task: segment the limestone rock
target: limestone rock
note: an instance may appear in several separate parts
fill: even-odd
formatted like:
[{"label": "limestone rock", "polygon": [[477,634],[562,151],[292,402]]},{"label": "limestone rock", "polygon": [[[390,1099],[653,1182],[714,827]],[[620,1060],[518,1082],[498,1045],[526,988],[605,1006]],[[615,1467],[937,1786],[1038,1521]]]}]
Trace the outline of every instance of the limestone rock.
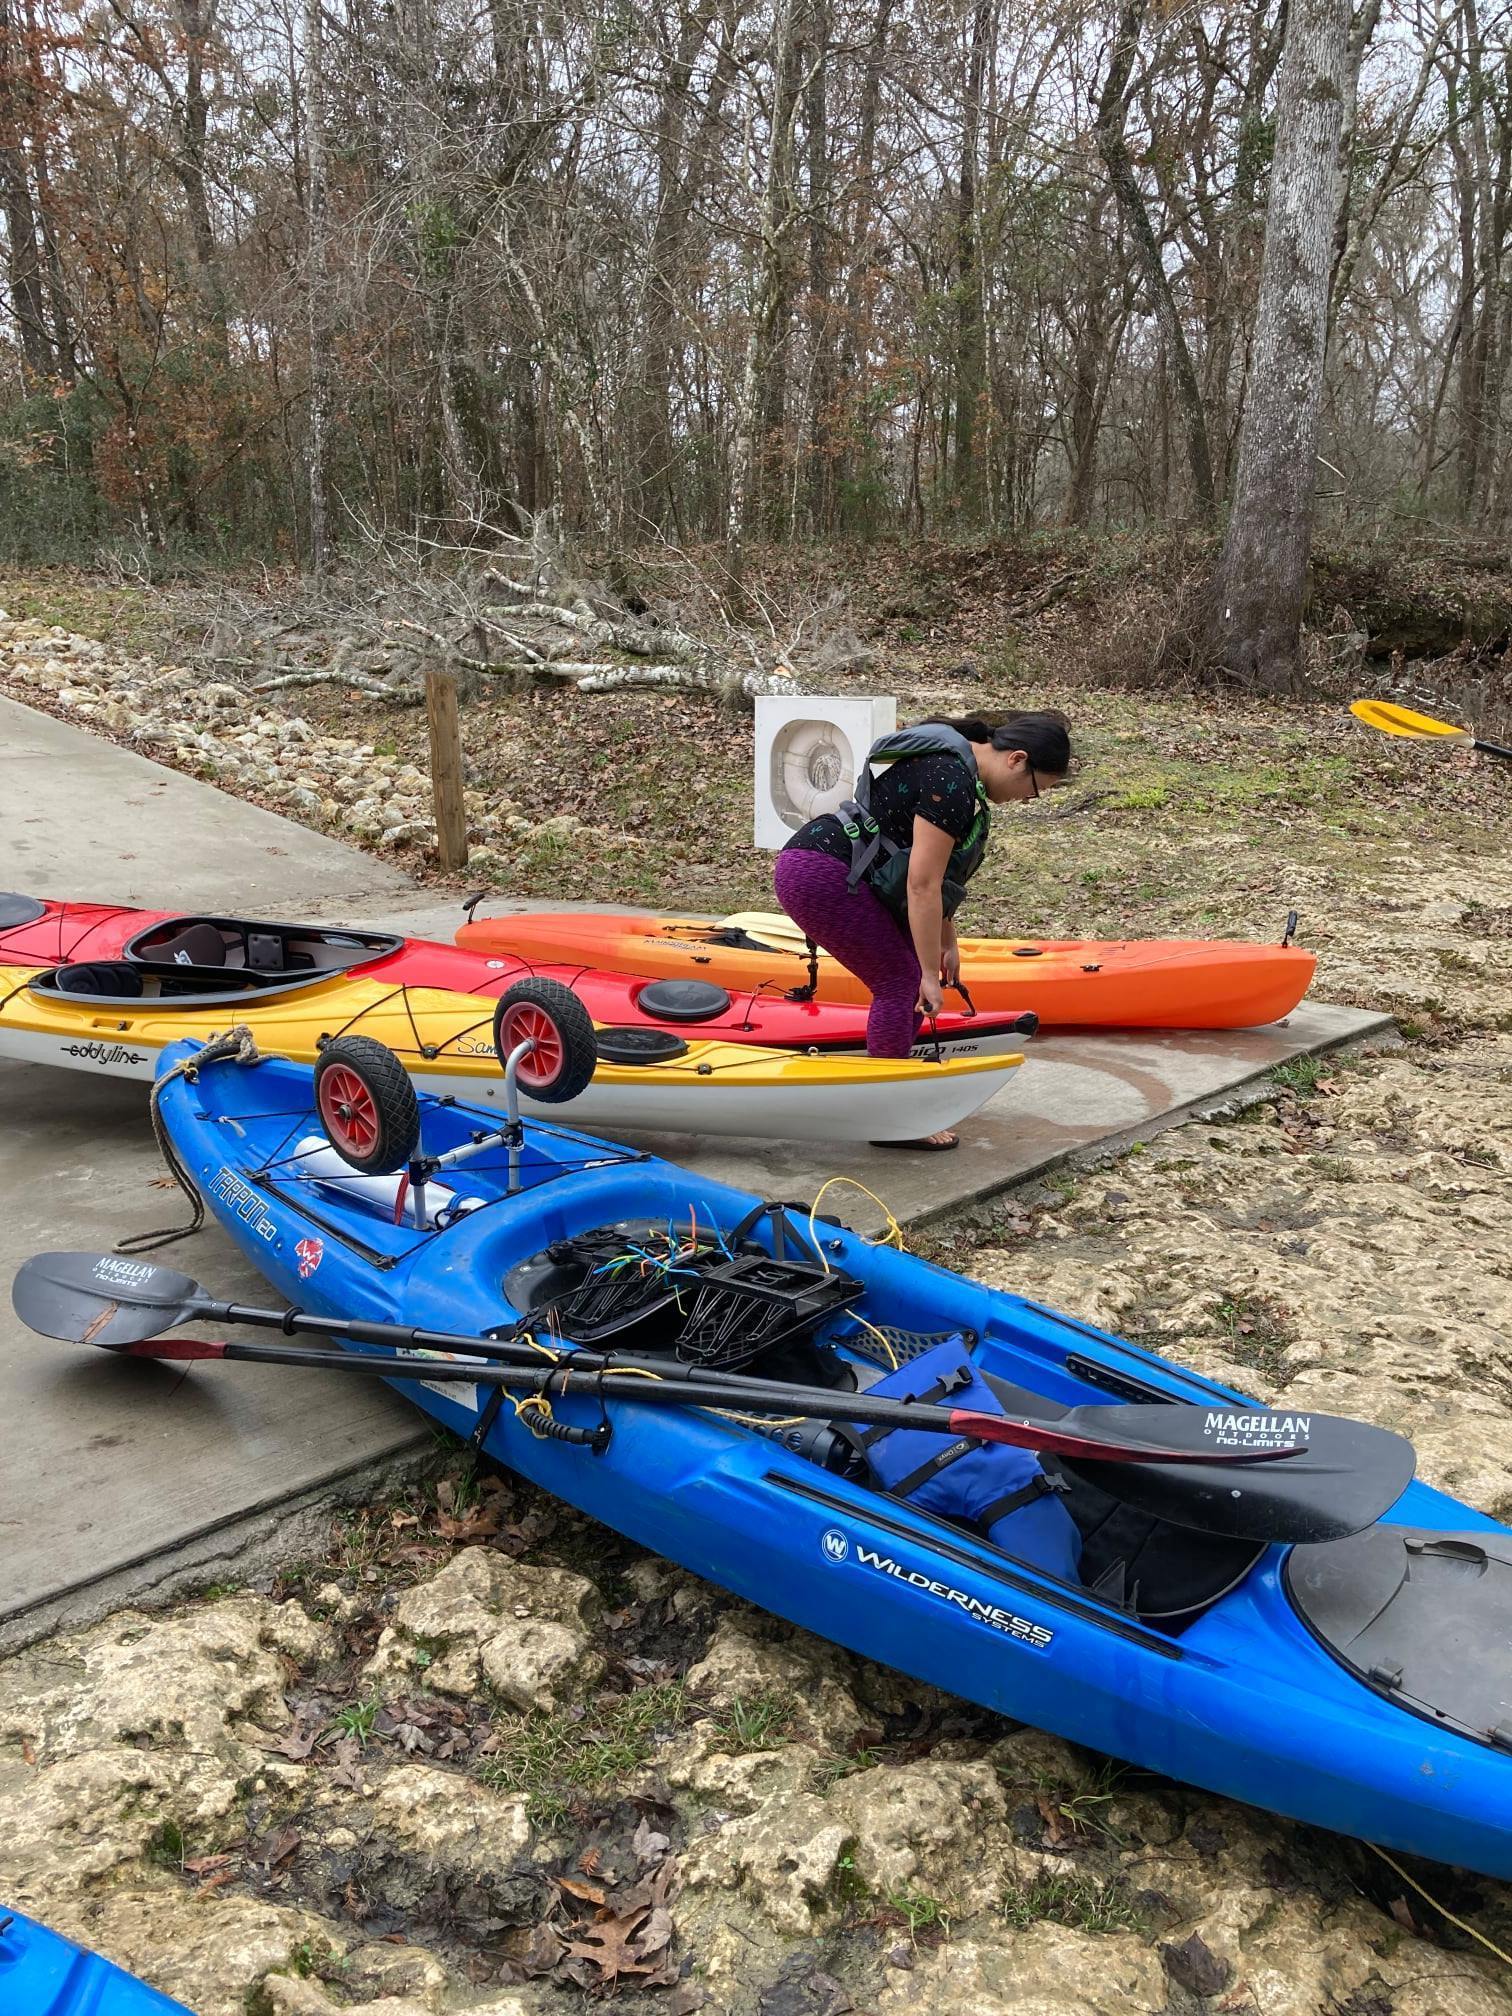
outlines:
[{"label": "limestone rock", "polygon": [[312,1953],[343,1958],[348,1943],[339,1928],[313,1913],[234,1895],[221,1895],[209,1903],[194,1900],[178,1883],[166,1883],[160,1891],[112,1891],[82,1909],[55,1910],[52,1920],[65,1935],[93,1947],[201,2016],[245,2016],[254,1994],[270,1980],[286,1978]]},{"label": "limestone rock", "polygon": [[[1081,1934],[1050,1923],[1041,1923],[999,1941],[950,1940],[934,1951],[919,1951],[912,1969],[887,1971],[879,2008],[892,2012],[919,2012],[919,2016],[1156,2016],[1168,2007],[1168,1986],[1159,1957],[1133,1934]],[[1258,2003],[1270,2015],[1270,2004]]]},{"label": "limestone rock", "polygon": [[850,1690],[856,1666],[849,1654],[764,1615],[742,1607],[722,1615],[704,1656],[687,1674],[688,1689],[696,1697],[723,1709],[769,1697],[777,1697],[789,1712],[791,1729],[809,1734],[833,1750],[843,1750],[866,1724]]},{"label": "limestone rock", "polygon": [[121,1611],[80,1632],[63,1634],[0,1664],[0,1743],[26,1741],[43,1765],[117,1743],[138,1742],[152,1747],[182,1745],[204,1752],[255,1728],[281,1730],[290,1718],[282,1695],[288,1680],[282,1654],[308,1668],[334,1651],[332,1635],[293,1602],[278,1604],[249,1593],[191,1607],[166,1617]]},{"label": "limestone rock", "polygon": [[563,1569],[527,1566],[483,1547],[466,1549],[430,1581],[404,1593],[364,1675],[380,1689],[415,1683],[414,1651],[422,1646],[433,1655],[424,1673],[425,1683],[436,1691],[466,1697],[476,1694],[485,1682],[517,1709],[551,1708],[564,1693],[589,1685],[603,1670],[603,1658],[591,1648],[591,1627],[600,1606],[597,1591],[586,1579]]},{"label": "limestone rock", "polygon": [[1006,1815],[1003,1792],[990,1765],[919,1761],[902,1770],[881,1766],[840,1781],[826,1797],[812,1791],[778,1791],[748,1815],[731,1819],[691,1847],[683,1868],[687,1891],[737,1890],[776,1928],[802,1934],[859,1891],[884,1898],[904,1890],[925,1891],[961,1913],[996,1900],[1004,1886],[1003,1866],[1013,1852],[1002,1825]]}]

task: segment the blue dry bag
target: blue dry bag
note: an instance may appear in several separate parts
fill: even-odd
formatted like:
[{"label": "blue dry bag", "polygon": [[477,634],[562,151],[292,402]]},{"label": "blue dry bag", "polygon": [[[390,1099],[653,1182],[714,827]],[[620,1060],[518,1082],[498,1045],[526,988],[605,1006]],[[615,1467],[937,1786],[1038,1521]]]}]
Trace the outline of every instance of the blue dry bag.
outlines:
[{"label": "blue dry bag", "polygon": [[[1056,1481],[1048,1477],[1032,1452],[1000,1444],[956,1442],[929,1430],[855,1428],[851,1432],[864,1450],[878,1485],[922,1510],[973,1524],[991,1543],[1052,1574],[1071,1581],[1078,1580],[1081,1538],[1061,1499]],[[949,1338],[866,1388],[868,1395],[1001,1415],[1007,1411],[976,1370],[960,1337]]]}]

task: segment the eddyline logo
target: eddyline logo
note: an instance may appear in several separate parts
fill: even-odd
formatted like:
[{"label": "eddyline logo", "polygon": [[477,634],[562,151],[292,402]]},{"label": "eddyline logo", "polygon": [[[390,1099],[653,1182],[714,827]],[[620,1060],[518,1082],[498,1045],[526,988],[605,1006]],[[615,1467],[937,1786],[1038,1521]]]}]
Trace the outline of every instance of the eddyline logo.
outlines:
[{"label": "eddyline logo", "polygon": [[80,1044],[62,1045],[63,1054],[81,1061],[98,1063],[106,1066],[123,1063],[135,1066],[148,1061],[148,1053],[141,1053],[118,1044],[109,1045],[97,1041]]},{"label": "eddyline logo", "polygon": [[[859,1540],[853,1549],[857,1564],[923,1591],[962,1610],[965,1614],[1034,1649],[1046,1649],[1053,1641],[1054,1631],[938,1580],[917,1569],[907,1567]],[[825,1530],[820,1543],[827,1560],[843,1564],[852,1553],[850,1538],[843,1532],[834,1528]]]}]

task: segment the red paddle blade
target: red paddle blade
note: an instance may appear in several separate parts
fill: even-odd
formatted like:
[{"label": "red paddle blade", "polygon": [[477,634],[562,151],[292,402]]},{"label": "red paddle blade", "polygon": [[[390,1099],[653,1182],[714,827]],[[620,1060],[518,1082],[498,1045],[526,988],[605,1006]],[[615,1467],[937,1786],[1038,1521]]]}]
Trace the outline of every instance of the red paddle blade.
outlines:
[{"label": "red paddle blade", "polygon": [[979,1441],[1002,1443],[1075,1459],[1154,1464],[1251,1464],[1273,1461],[1306,1452],[1306,1443],[1290,1443],[1258,1449],[1169,1448],[1111,1437],[1099,1438],[1055,1428],[1046,1424],[1017,1421],[1007,1417],[955,1409],[949,1417],[952,1431]]},{"label": "red paddle blade", "polygon": [[150,1338],[114,1348],[113,1356],[132,1356],[178,1362],[196,1360],[226,1358],[229,1350],[227,1343],[209,1340],[169,1338]]}]

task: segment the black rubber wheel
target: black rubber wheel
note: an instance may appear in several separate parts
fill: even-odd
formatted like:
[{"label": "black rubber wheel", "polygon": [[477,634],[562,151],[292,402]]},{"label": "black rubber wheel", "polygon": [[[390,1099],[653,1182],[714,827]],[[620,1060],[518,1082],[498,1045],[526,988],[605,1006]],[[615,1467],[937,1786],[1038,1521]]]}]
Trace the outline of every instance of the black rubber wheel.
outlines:
[{"label": "black rubber wheel", "polygon": [[562,982],[534,977],[515,982],[499,999],[494,1013],[494,1043],[502,1069],[515,1046],[528,1040],[535,1048],[518,1065],[517,1080],[522,1094],[535,1103],[562,1104],[577,1097],[591,1082],[597,1061],[597,1044],[592,1020],[582,1002]]},{"label": "black rubber wheel", "polygon": [[324,1047],[314,1070],[315,1105],[323,1131],[334,1149],[353,1168],[369,1175],[400,1171],[416,1158],[420,1148],[421,1118],[413,1083],[397,1055],[371,1037],[351,1035],[335,1038]]},{"label": "black rubber wheel", "polygon": [[640,1026],[616,1026],[596,1031],[598,1054],[606,1062],[626,1066],[659,1064],[669,1062],[688,1053],[689,1044],[672,1031]]}]

